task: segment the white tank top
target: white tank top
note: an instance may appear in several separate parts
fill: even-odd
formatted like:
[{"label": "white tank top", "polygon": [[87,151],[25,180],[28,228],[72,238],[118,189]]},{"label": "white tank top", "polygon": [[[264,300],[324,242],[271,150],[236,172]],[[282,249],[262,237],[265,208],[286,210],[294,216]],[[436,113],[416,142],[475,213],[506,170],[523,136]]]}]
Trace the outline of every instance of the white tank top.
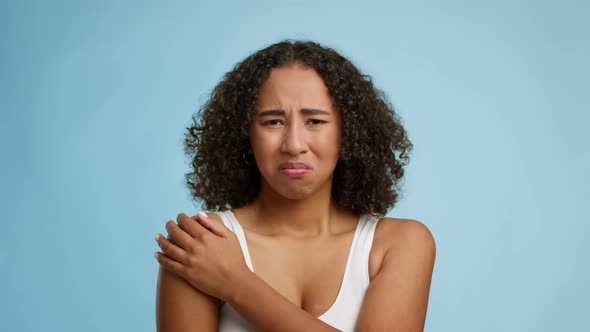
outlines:
[{"label": "white tank top", "polygon": [[[369,256],[377,223],[379,218],[368,214],[360,216],[353,238],[352,244],[349,252],[344,274],[340,289],[336,299],[332,306],[318,318],[328,324],[344,332],[353,331],[361,308],[366,290],[370,283],[368,268]],[[230,304],[224,303],[221,307],[218,332],[255,332],[255,328],[238,313]],[[226,227],[235,233],[238,239],[248,267],[254,272],[244,232],[240,224],[231,210],[214,212],[221,217]]]}]

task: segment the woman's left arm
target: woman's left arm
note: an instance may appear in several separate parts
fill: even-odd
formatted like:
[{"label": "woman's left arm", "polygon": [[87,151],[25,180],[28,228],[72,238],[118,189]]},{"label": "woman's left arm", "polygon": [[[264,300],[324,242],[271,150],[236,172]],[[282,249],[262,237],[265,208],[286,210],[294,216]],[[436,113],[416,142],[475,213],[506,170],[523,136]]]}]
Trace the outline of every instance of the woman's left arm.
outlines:
[{"label": "woman's left arm", "polygon": [[355,332],[362,332],[397,331],[412,332],[423,331],[425,322],[430,288],[436,253],[436,247],[434,239],[428,228],[420,222],[412,219],[398,219],[392,222],[387,222],[383,225],[384,235],[389,245],[382,260],[380,269],[372,279],[366,292],[363,304],[357,322]]},{"label": "woman's left arm", "polygon": [[250,270],[247,266],[236,236],[220,222],[205,216],[190,217],[183,213],[177,216],[178,225],[170,221],[165,224],[169,235],[167,239],[160,235],[157,241],[164,253],[157,253],[156,257],[162,266],[182,277],[198,289],[231,304],[240,314],[260,331],[319,331],[333,332],[338,330],[298,307],[280,294]]}]

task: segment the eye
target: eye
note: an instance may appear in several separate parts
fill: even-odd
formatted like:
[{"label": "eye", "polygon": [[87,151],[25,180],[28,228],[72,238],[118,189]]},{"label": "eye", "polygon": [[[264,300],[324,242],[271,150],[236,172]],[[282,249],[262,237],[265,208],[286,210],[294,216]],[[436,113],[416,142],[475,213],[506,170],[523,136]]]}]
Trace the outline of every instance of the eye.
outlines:
[{"label": "eye", "polygon": [[275,125],[279,123],[282,123],[282,121],[278,119],[272,119],[274,120],[269,120],[262,122],[262,125],[265,126],[271,126]]},{"label": "eye", "polygon": [[309,119],[308,122],[311,122],[312,125],[318,125],[322,124],[327,123],[327,121],[316,119]]}]

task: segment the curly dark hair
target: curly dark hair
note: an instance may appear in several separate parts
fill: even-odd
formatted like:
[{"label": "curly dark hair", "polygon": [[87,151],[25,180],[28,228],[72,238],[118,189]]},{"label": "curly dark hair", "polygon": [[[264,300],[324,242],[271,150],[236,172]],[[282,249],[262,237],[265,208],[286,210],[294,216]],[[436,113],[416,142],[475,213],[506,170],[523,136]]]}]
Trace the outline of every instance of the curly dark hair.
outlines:
[{"label": "curly dark hair", "polygon": [[333,49],[312,41],[303,41],[287,39],[253,53],[229,71],[211,92],[210,97],[193,116],[184,141],[185,154],[191,161],[192,172],[184,175],[194,200],[202,199],[202,207],[211,210],[224,210],[245,205],[257,196],[260,185],[261,175],[254,163],[246,163],[243,153],[250,148],[249,135],[250,114],[254,108],[261,84],[268,78],[272,69],[298,63],[314,69],[322,77],[335,104],[335,108],[340,112],[343,126],[340,156],[333,174],[332,197],[339,206],[359,214],[366,213],[383,216],[398,200],[404,168],[409,161],[409,153],[413,147],[399,117],[383,92],[374,86],[370,76],[362,74],[351,62]]}]

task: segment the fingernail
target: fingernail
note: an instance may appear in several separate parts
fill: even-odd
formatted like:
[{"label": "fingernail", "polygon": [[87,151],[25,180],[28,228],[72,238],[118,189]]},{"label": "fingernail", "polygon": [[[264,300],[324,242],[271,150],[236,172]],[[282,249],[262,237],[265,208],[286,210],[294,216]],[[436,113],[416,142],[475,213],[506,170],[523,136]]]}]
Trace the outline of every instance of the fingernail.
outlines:
[{"label": "fingernail", "polygon": [[200,211],[199,210],[198,215],[203,218],[207,218],[207,216],[204,212]]},{"label": "fingernail", "polygon": [[156,251],[154,254],[155,259],[157,260],[158,258],[158,254]]},{"label": "fingernail", "polygon": [[155,237],[155,241],[158,242],[159,238],[159,234],[156,234]]}]

